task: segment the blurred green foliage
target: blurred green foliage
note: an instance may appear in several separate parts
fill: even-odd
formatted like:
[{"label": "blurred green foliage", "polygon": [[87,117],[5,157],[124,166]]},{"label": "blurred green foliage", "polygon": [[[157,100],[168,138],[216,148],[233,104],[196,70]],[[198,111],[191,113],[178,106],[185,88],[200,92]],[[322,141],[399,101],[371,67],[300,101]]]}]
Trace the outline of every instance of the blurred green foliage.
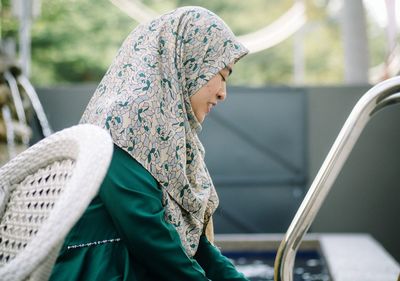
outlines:
[{"label": "blurred green foliage", "polygon": [[[87,82],[97,83],[106,71],[123,40],[138,23],[116,7],[108,0],[42,0],[41,16],[34,22],[32,30],[32,60],[31,79],[35,85],[48,85]],[[343,75],[342,50],[338,19],[331,17],[326,11],[327,0],[306,0],[308,22],[304,28],[305,84],[340,83]],[[163,13],[179,6],[192,5],[203,6],[215,12],[231,27],[235,34],[240,35],[257,30],[271,23],[290,8],[294,1],[290,0],[275,1],[271,0],[221,0],[217,1],[201,0],[141,0],[158,13]],[[289,38],[278,45],[266,50],[248,56],[236,65],[230,83],[236,85],[258,86],[269,84],[291,84],[293,80],[293,64],[294,38]],[[10,0],[0,0],[2,4],[1,16],[2,38],[10,37],[18,39],[18,22],[10,15]],[[384,40],[372,40],[370,50],[373,63],[381,62],[385,54],[382,45]],[[382,32],[375,30],[376,35],[382,37]]]}]

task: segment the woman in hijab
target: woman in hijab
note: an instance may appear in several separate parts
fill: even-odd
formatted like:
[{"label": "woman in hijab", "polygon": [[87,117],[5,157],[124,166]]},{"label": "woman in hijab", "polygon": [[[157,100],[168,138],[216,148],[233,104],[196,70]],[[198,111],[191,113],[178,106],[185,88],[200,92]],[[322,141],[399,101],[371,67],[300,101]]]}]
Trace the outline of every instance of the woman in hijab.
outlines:
[{"label": "woman in hijab", "polygon": [[198,7],[183,7],[163,15],[148,23],[140,25],[127,37],[84,112],[81,122],[94,124],[109,130],[114,142],[114,155],[107,174],[97,195],[82,217],[67,236],[52,273],[51,280],[83,280],[87,281],[113,280],[160,281],[234,280],[243,281],[247,280],[212,243],[205,233],[218,203],[217,195],[204,161],[204,150],[197,136],[204,118],[211,109],[226,97],[225,83],[234,64],[248,52],[238,41],[232,32],[220,18],[208,10]]}]

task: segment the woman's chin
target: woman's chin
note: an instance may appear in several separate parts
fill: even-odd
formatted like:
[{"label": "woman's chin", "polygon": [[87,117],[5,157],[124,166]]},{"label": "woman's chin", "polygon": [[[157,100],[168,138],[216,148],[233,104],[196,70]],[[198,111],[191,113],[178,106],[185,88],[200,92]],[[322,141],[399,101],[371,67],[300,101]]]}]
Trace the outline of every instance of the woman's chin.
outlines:
[{"label": "woman's chin", "polygon": [[202,124],[205,119],[206,115],[203,115],[197,118],[199,123]]}]

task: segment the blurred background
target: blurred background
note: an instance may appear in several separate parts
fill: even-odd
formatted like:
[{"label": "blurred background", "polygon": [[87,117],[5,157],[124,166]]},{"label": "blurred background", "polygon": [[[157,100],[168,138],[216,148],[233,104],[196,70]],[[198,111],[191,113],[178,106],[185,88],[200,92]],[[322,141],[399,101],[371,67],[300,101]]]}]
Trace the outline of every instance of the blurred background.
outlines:
[{"label": "blurred background", "polygon": [[[400,74],[400,0],[280,0],[221,0],[217,1],[193,0],[1,0],[1,79],[0,100],[3,110],[0,125],[1,157],[4,161],[46,135],[51,128],[55,131],[77,123],[88,101],[124,39],[138,24],[180,6],[195,5],[206,7],[224,19],[241,41],[249,47],[251,54],[237,64],[229,81],[229,99],[210,115],[204,126],[201,138],[206,149],[206,161],[220,195],[220,207],[215,216],[216,233],[284,233],[348,115],[360,97],[375,84]],[[400,261],[400,175],[399,171],[400,141],[400,106],[392,106],[379,113],[366,127],[311,227],[310,232],[369,233],[382,244],[391,255]],[[8,96],[13,84],[11,76],[17,77],[16,86],[20,93],[20,107]],[[24,111],[26,127],[21,125],[21,116]],[[35,89],[35,96],[26,82],[25,77]],[[9,150],[14,141],[14,152]],[[9,130],[13,123],[14,133]]]},{"label": "blurred background", "polygon": [[[30,16],[21,19],[22,12],[18,11],[21,0],[2,0],[1,21],[1,37],[18,50],[19,39],[31,40],[31,60],[29,70],[32,82],[38,86],[96,82],[101,78],[123,40],[138,23],[180,6],[189,5],[197,5],[206,7],[221,16],[237,35],[247,37],[258,31],[256,37],[265,39],[252,45],[256,52],[235,67],[235,74],[230,81],[231,85],[259,86],[272,85],[291,85],[295,84],[312,85],[340,84],[346,81],[345,77],[346,73],[344,59],[349,44],[358,44],[359,49],[355,56],[359,56],[358,62],[362,64],[364,78],[354,82],[374,82],[392,74],[399,68],[398,56],[394,66],[393,52],[398,49],[398,30],[399,20],[395,23],[400,4],[395,0],[388,1],[382,0],[377,1],[307,0],[302,1],[284,0],[280,1],[264,0],[233,1],[177,0],[98,0],[31,0]],[[31,38],[21,38],[21,23],[25,21]],[[349,14],[343,11],[343,5],[348,5]],[[352,9],[359,12],[352,14]],[[248,41],[255,41],[248,37]]]}]

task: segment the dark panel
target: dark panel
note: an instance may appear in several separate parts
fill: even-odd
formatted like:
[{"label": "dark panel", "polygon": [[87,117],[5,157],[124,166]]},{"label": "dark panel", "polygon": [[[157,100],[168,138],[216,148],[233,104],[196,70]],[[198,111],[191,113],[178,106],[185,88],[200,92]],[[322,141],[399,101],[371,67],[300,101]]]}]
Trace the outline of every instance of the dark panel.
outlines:
[{"label": "dark panel", "polygon": [[304,187],[280,186],[276,187],[272,186],[260,186],[256,187],[248,186],[240,187],[223,187],[217,188],[220,199],[220,205],[214,216],[215,233],[281,233],[286,231],[296,211],[302,200]]},{"label": "dark panel", "polygon": [[233,88],[229,89],[228,99],[216,107],[207,118],[200,136],[206,151],[206,162],[219,194],[220,198],[220,206],[214,217],[215,231],[221,233],[285,232],[302,200],[308,173],[306,157],[307,138],[306,113],[306,96],[304,90],[283,87],[279,88],[258,89],[250,88]]},{"label": "dark panel", "polygon": [[78,123],[84,110],[95,90],[96,86],[94,85],[70,85],[72,86],[67,86],[51,88],[38,88],[37,90],[39,98],[43,106],[50,123],[50,124],[55,132],[64,128],[69,127]]},{"label": "dark panel", "polygon": [[231,88],[229,93],[227,101],[220,104],[211,112],[206,121],[200,137],[206,150],[206,162],[216,184],[264,184],[304,185],[308,171],[306,163],[306,101],[304,92],[293,88],[258,89],[244,88]]}]

